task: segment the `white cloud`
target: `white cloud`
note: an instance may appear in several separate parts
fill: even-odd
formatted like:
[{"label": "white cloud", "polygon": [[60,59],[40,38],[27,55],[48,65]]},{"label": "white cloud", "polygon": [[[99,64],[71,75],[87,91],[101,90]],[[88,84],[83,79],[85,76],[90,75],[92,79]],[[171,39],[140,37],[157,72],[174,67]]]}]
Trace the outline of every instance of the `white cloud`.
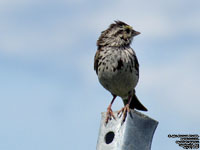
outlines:
[{"label": "white cloud", "polygon": [[[159,1],[148,2],[138,1],[131,1],[128,0],[124,1],[120,1],[111,5],[107,4],[105,8],[98,9],[98,10],[90,15],[89,16],[90,23],[85,26],[97,32],[101,31],[107,28],[110,23],[117,19],[124,21],[132,25],[135,29],[140,31],[148,38],[169,38],[174,36],[183,32],[188,32],[199,33],[200,29],[200,22],[199,17],[200,11],[199,9],[191,10],[180,10],[180,7],[187,4],[181,1],[173,1],[173,3],[167,3]],[[186,11],[187,15],[182,16],[181,11]],[[181,2],[181,6],[180,3]]]},{"label": "white cloud", "polygon": [[[41,23],[35,22],[31,23],[25,19],[21,20],[11,19],[15,17],[13,17],[2,21],[4,22],[0,25],[1,31],[2,29],[0,40],[0,51],[9,55],[24,56],[29,56],[33,57],[37,56],[41,54],[42,55],[45,53],[51,54],[56,52],[60,52],[64,50],[67,52],[72,51],[69,47],[75,43],[77,39],[76,36],[77,33],[73,33],[74,29],[73,25],[68,23],[68,21],[63,18],[53,18],[52,20],[42,21]],[[24,22],[22,23],[19,22]]]},{"label": "white cloud", "polygon": [[0,3],[0,12],[3,13],[1,12],[5,13],[10,12],[17,10],[19,10],[23,8],[31,5],[40,3],[40,1],[38,0],[16,0],[18,1],[12,0],[1,0]]},{"label": "white cloud", "polygon": [[152,66],[148,66],[148,68],[143,68],[143,71],[141,73],[140,87],[142,87],[142,90],[152,92],[162,105],[161,107],[168,107],[169,109],[176,110],[176,112],[187,116],[187,115],[196,116],[200,115],[199,107],[200,103],[199,99],[200,95],[199,91],[200,87],[200,70],[198,69],[200,64],[199,58],[200,54],[198,51],[190,51],[185,53],[180,57],[178,57],[173,61],[166,64]]},{"label": "white cloud", "polygon": [[[49,47],[62,47],[70,45],[75,43],[79,39],[89,32],[93,34],[99,35],[101,31],[106,29],[110,23],[117,19],[122,20],[128,23],[133,26],[136,30],[140,31],[144,35],[145,39],[152,39],[169,38],[175,35],[185,32],[190,32],[198,34],[200,31],[200,23],[199,19],[200,10],[192,10],[187,12],[189,13],[182,18],[181,13],[174,14],[172,13],[175,9],[180,7],[180,1],[178,0],[170,4],[166,2],[154,1],[150,3],[139,1],[132,1],[128,0],[124,1],[119,1],[116,3],[109,2],[108,5],[103,6],[105,7],[97,8],[94,12],[88,11],[84,12],[86,16],[82,16],[82,12],[77,11],[77,16],[74,18],[56,17],[50,17],[43,21],[36,23],[36,27],[32,26],[30,27],[25,25],[23,21],[19,20],[18,24],[16,26],[15,13],[11,11],[7,14],[8,10],[14,8],[18,10],[18,11],[24,8],[24,6],[30,6],[34,4],[39,4],[43,3],[39,1],[26,0],[22,0],[18,1],[9,0],[7,1],[0,1],[0,7],[4,8],[3,10],[5,11],[1,17],[1,22],[0,28],[4,31],[3,39],[2,37],[0,41],[1,45],[1,51],[12,53],[20,53],[29,54],[28,51],[30,52],[29,46],[34,47],[34,51],[49,51]],[[82,3],[83,0],[72,1],[70,0],[66,1],[62,0],[57,3],[66,3],[66,7],[68,3]],[[55,48],[54,50],[56,51],[60,50]],[[174,19],[173,15],[177,16]],[[20,26],[20,21],[22,22]],[[183,5],[181,2],[181,6]],[[174,20],[178,18],[178,20]]]}]

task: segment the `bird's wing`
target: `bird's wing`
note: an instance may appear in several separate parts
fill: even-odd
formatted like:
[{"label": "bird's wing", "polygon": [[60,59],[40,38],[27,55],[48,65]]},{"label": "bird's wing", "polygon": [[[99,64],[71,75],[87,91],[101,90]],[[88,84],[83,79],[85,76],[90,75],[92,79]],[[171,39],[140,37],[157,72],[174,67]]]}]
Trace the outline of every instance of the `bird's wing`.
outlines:
[{"label": "bird's wing", "polygon": [[138,73],[139,76],[139,64],[135,51],[131,48],[133,53],[132,56],[134,57],[133,61],[134,59],[135,68]]},{"label": "bird's wing", "polygon": [[133,56],[134,58],[135,68],[139,74],[139,63],[137,58],[135,54]]},{"label": "bird's wing", "polygon": [[94,58],[94,69],[98,75],[98,64],[100,51],[98,49],[97,51]]}]

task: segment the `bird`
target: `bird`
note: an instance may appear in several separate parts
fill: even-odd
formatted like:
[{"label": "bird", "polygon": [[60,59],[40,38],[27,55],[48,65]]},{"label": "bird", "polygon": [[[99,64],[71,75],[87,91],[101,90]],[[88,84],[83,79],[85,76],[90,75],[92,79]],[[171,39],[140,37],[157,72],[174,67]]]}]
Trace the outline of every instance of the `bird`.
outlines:
[{"label": "bird", "polygon": [[121,110],[118,111],[117,116],[123,116],[122,122],[126,120],[127,112],[130,112],[130,109],[135,109],[143,111],[147,111],[147,108],[141,103],[137,97],[135,92],[135,88],[138,82],[139,78],[139,63],[134,50],[130,46],[134,37],[140,34],[140,32],[136,31],[129,25],[122,21],[117,20],[110,24],[110,25],[106,30],[102,31],[97,41],[97,50],[94,57],[94,69],[96,72],[99,81],[102,86],[111,93],[113,97],[107,109],[105,123],[107,124],[110,119],[116,119],[113,112],[111,107],[117,96],[121,97],[123,101],[124,105]]}]

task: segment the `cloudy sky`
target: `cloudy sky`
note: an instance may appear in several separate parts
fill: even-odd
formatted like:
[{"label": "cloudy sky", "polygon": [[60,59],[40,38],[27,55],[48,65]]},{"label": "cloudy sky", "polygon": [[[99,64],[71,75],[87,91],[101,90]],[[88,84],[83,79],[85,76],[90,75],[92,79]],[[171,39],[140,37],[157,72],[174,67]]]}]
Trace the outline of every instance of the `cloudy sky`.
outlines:
[{"label": "cloudy sky", "polygon": [[[95,150],[101,117],[100,113],[105,111],[112,97],[99,83],[93,68],[93,60],[96,49],[96,41],[101,31],[106,29],[114,20],[121,20],[131,25],[136,30],[142,33],[134,39],[132,46],[136,52],[140,63],[140,80],[136,89],[138,97],[149,111],[144,113],[160,122],[155,133],[152,145],[152,150],[180,150],[174,139],[169,139],[167,134],[200,134],[200,89],[200,15],[200,0],[173,0],[163,1],[155,0],[149,1],[123,0],[103,0],[99,1],[85,0],[59,0],[55,1],[27,0],[0,0],[0,122],[0,149],[7,150]],[[113,110],[119,110],[122,106],[122,100],[118,97],[113,106]]]}]

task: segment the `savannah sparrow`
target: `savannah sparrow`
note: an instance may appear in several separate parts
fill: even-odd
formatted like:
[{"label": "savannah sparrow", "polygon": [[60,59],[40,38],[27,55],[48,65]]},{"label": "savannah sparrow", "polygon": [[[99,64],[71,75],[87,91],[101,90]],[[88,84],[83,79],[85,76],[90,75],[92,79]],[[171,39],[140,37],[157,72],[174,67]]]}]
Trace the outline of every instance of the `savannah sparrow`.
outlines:
[{"label": "savannah sparrow", "polygon": [[116,97],[118,96],[122,98],[124,103],[124,107],[117,113],[123,115],[123,121],[125,121],[126,116],[130,109],[136,109],[140,110],[147,111],[147,110],[139,101],[135,94],[135,88],[137,84],[139,77],[139,64],[134,50],[130,47],[133,37],[140,34],[140,32],[135,31],[132,27],[125,23],[121,21],[115,21],[115,23],[111,24],[108,29],[102,32],[97,42],[97,46],[98,48],[94,60],[94,69],[102,86],[109,91],[113,95],[113,99],[107,109],[107,113],[105,122],[107,123],[110,119],[115,118],[113,113],[111,107]]}]

